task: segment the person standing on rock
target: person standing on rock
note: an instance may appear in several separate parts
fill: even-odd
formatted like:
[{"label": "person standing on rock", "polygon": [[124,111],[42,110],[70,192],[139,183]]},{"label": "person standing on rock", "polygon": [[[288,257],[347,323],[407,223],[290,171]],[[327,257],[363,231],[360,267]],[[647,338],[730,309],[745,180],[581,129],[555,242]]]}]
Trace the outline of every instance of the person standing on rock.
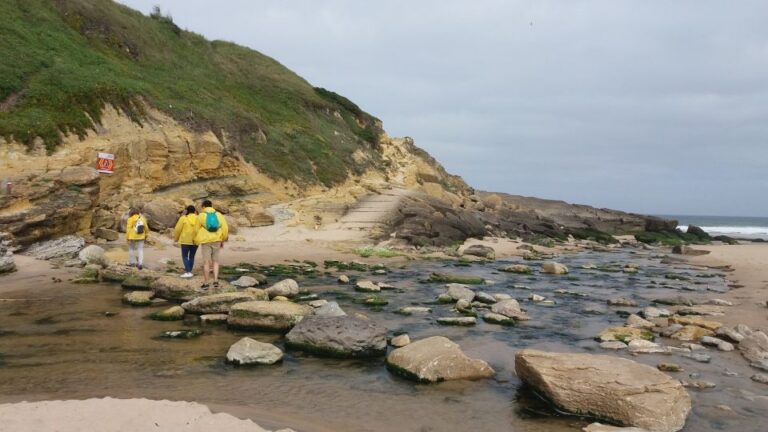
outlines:
[{"label": "person standing on rock", "polygon": [[194,276],[192,272],[194,265],[195,255],[198,248],[197,244],[195,243],[197,218],[197,212],[195,207],[191,205],[186,208],[186,213],[179,218],[174,230],[174,241],[180,244],[183,264],[186,272],[180,276],[183,278],[190,278]]},{"label": "person standing on rock", "polygon": [[135,208],[131,208],[129,212],[129,216],[126,227],[126,237],[128,245],[129,266],[136,266],[139,270],[143,269],[143,253],[144,243],[147,238],[149,228],[145,217]]},{"label": "person standing on rock", "polygon": [[213,287],[218,289],[219,283],[218,277],[219,271],[219,254],[224,242],[228,240],[228,226],[226,220],[223,215],[214,209],[210,200],[204,200],[202,204],[203,210],[197,215],[195,243],[199,245],[201,250],[204,270],[203,274],[204,282],[201,288],[205,289],[209,287],[209,273],[212,266],[213,274]]}]

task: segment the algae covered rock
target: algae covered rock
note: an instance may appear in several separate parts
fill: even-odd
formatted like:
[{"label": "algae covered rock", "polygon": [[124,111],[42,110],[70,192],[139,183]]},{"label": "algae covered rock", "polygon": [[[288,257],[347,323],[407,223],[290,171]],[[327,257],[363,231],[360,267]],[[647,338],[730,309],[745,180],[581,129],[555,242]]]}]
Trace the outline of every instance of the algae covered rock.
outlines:
[{"label": "algae covered rock", "polygon": [[597,336],[597,340],[602,342],[613,341],[620,341],[626,343],[636,339],[641,339],[651,341],[654,339],[654,334],[644,329],[630,327],[611,327],[604,330]]},{"label": "algae covered rock", "polygon": [[477,321],[475,317],[442,317],[437,319],[438,324],[446,325],[459,326],[474,326]]},{"label": "algae covered rock", "polygon": [[413,342],[401,348],[393,350],[388,356],[386,361],[388,369],[394,373],[422,382],[437,382],[450,380],[490,378],[496,372],[483,360],[470,358],[464,354],[457,344],[442,336],[435,336]]},{"label": "algae covered rock", "polygon": [[151,305],[154,294],[152,291],[135,291],[127,293],[123,297],[123,303],[133,306],[142,307]]},{"label": "algae covered rock", "polygon": [[372,321],[348,316],[334,317],[325,317],[311,316],[300,321],[286,336],[286,346],[322,356],[349,358],[375,357],[384,355],[386,351],[386,329]]},{"label": "algae covered rock", "polygon": [[609,419],[620,424],[661,432],[673,432],[681,429],[691,408],[690,397],[680,382],[653,368],[621,357],[589,354],[555,353],[526,349],[516,353],[515,368],[519,378],[561,409],[571,412]]},{"label": "algae covered rock", "polygon": [[481,245],[473,245],[466,248],[461,254],[464,255],[474,256],[490,260],[494,260],[496,256],[495,251],[492,247]]},{"label": "algae covered rock", "polygon": [[186,311],[180,306],[173,306],[164,310],[153,313],[149,316],[151,319],[161,321],[173,321],[182,320]]},{"label": "algae covered rock", "polygon": [[499,271],[510,273],[523,274],[532,274],[533,270],[530,266],[522,264],[513,264],[500,268],[499,267]]},{"label": "algae covered rock", "polygon": [[310,315],[314,312],[312,307],[289,302],[261,301],[250,301],[231,305],[228,321],[229,326],[237,328],[253,329],[269,331],[285,332],[289,330],[306,316]]},{"label": "algae covered rock", "polygon": [[198,337],[204,333],[198,329],[181,329],[179,330],[175,330],[165,331],[160,334],[160,337],[164,338],[173,339],[190,339]]},{"label": "algae covered rock", "polygon": [[433,282],[454,283],[460,284],[471,285],[484,284],[484,278],[469,275],[465,275],[439,272],[435,272],[430,275],[429,281]]},{"label": "algae covered rock", "polygon": [[519,303],[514,299],[509,299],[496,303],[491,306],[491,312],[495,314],[499,314],[513,319],[522,321],[531,319],[525,312],[521,310]]},{"label": "algae covered rock", "polygon": [[228,362],[239,365],[270,365],[281,361],[283,357],[283,352],[278,348],[272,344],[260,342],[248,337],[244,337],[230,347],[226,356]]},{"label": "algae covered rock", "polygon": [[369,280],[362,280],[355,283],[355,290],[362,292],[378,292],[382,289],[376,284]]},{"label": "algae covered rock", "polygon": [[253,287],[259,284],[259,282],[255,277],[245,275],[231,282],[232,285],[239,288],[246,288]]},{"label": "algae covered rock", "polygon": [[152,290],[152,286],[151,286],[153,279],[136,275],[130,274],[122,281],[121,285],[124,289],[137,290]]}]

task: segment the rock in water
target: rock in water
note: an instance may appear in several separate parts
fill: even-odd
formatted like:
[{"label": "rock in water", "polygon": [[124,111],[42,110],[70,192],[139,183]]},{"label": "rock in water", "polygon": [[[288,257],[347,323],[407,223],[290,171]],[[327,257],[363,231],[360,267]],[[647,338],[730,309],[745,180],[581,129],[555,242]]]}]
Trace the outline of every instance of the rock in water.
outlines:
[{"label": "rock in water", "polygon": [[499,271],[511,273],[524,274],[529,274],[533,273],[533,269],[530,266],[522,264],[513,264],[500,268]]},{"label": "rock in water", "polygon": [[467,326],[471,326],[475,325],[477,321],[475,317],[442,317],[437,319],[437,323],[444,325]]},{"label": "rock in water", "polygon": [[404,347],[393,350],[386,359],[388,368],[393,372],[418,381],[427,382],[436,382],[449,380],[490,378],[496,372],[483,360],[469,358],[463,353],[458,345],[443,336],[434,336],[411,343]]},{"label": "rock in water", "polygon": [[391,338],[390,343],[393,347],[398,348],[408,345],[411,342],[408,334],[402,334]]},{"label": "rock in water", "polygon": [[436,272],[431,274],[429,280],[432,282],[438,282],[451,283],[471,285],[482,284],[484,283],[484,279],[480,277],[447,273]]},{"label": "rock in water", "polygon": [[643,428],[656,432],[673,432],[681,429],[691,408],[690,397],[680,382],[653,368],[625,359],[613,356],[566,353],[553,353],[526,349],[516,353],[515,364],[517,376],[560,408],[572,412],[591,415],[612,420],[624,425]]},{"label": "rock in water", "polygon": [[48,260],[58,258],[74,258],[85,245],[85,240],[79,236],[69,235],[53,240],[46,241],[35,244],[26,250],[24,254],[42,260]]},{"label": "rock in water", "polygon": [[564,265],[559,263],[553,262],[547,262],[542,265],[541,270],[542,273],[561,275],[569,273],[569,269]]},{"label": "rock in water", "polygon": [[99,246],[95,245],[89,245],[81,250],[78,254],[78,258],[85,263],[88,264],[107,265],[108,263],[106,259],[104,249]]},{"label": "rock in water", "polygon": [[150,319],[161,321],[171,321],[182,320],[185,313],[184,309],[180,306],[173,306],[165,310],[156,312],[150,315]]},{"label": "rock in water", "polygon": [[514,299],[510,299],[508,300],[504,300],[493,305],[492,304],[491,311],[493,313],[503,315],[509,318],[512,318],[516,320],[529,320],[530,318],[526,313],[521,310],[518,302]]},{"label": "rock in water", "polygon": [[321,317],[311,316],[300,321],[286,336],[286,346],[323,356],[346,358],[362,358],[382,356],[386,353],[386,329],[372,321],[364,320],[349,316],[335,317]]},{"label": "rock in water", "polygon": [[337,302],[333,301],[332,302],[328,302],[316,308],[313,315],[326,317],[330,317],[347,316],[346,312],[341,308]]},{"label": "rock in water", "polygon": [[154,293],[151,291],[134,291],[124,295],[123,302],[129,305],[134,306],[142,307],[151,305]]},{"label": "rock in water", "polygon": [[476,256],[490,260],[494,260],[496,255],[495,256],[495,251],[492,247],[481,245],[473,245],[468,247],[463,251],[462,255]]},{"label": "rock in water", "polygon": [[299,292],[299,288],[298,284],[295,280],[291,279],[286,279],[279,282],[266,289],[266,291],[269,295],[271,299],[278,296],[282,296],[290,298],[296,296]]},{"label": "rock in water", "polygon": [[312,314],[314,309],[309,306],[297,304],[290,302],[258,301],[247,301],[249,302],[240,303],[233,305],[230,309],[230,315],[228,319],[228,325],[232,327],[239,328],[285,332],[289,330],[306,316]]},{"label": "rock in water", "polygon": [[454,283],[450,283],[446,286],[449,290],[445,293],[454,301],[456,301],[464,299],[470,302],[474,299],[476,293],[463,284]]},{"label": "rock in water", "polygon": [[355,290],[362,292],[377,292],[382,291],[380,287],[369,280],[358,281],[355,285]]},{"label": "rock in water", "polygon": [[243,292],[228,292],[197,297],[181,305],[185,310],[191,313],[202,314],[209,314],[228,313],[233,304],[255,300],[267,300],[263,298],[258,299],[249,293]]},{"label": "rock in water", "polygon": [[253,287],[259,284],[259,282],[256,278],[249,276],[242,276],[236,280],[231,282],[232,285],[241,288],[246,288]]},{"label": "rock in water", "polygon": [[283,356],[283,352],[278,348],[272,344],[260,342],[248,337],[244,337],[230,347],[226,355],[228,362],[240,365],[246,365],[259,364],[268,365],[276,363],[282,360]]},{"label": "rock in water", "polygon": [[581,432],[650,432],[646,429],[639,428],[633,427],[619,427],[607,425],[596,422],[589,425],[583,428]]}]

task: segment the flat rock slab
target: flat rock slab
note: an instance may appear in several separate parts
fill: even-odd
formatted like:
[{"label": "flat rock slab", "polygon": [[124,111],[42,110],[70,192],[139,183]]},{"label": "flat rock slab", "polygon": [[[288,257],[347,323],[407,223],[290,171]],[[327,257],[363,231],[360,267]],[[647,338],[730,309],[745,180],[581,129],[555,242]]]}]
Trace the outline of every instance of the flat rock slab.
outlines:
[{"label": "flat rock slab", "polygon": [[202,278],[198,277],[187,279],[183,279],[176,276],[164,276],[152,281],[151,288],[156,292],[156,296],[165,299],[175,301],[189,301],[197,297],[210,294],[230,291],[234,291],[237,289],[222,280],[221,285],[214,293],[213,289],[206,291],[201,288],[203,282]]},{"label": "flat rock slab", "polygon": [[226,356],[228,362],[240,365],[268,365],[276,363],[282,360],[283,356],[283,352],[278,348],[271,344],[257,341],[248,337],[244,337],[230,347]]},{"label": "flat rock slab", "polygon": [[215,314],[228,313],[232,305],[238,303],[255,300],[265,300],[265,298],[259,298],[248,292],[228,292],[197,297],[187,302],[182,303],[181,307],[188,312],[198,314]]},{"label": "flat rock slab", "polygon": [[306,305],[302,305],[284,301],[250,301],[236,304],[231,307],[228,322],[230,327],[271,331],[286,332],[303,319],[304,317],[313,313],[313,308]]},{"label": "flat rock slab", "polygon": [[591,415],[612,420],[623,425],[642,428],[656,432],[673,432],[681,429],[691,408],[690,396],[680,382],[651,367],[618,357],[601,355],[546,352],[526,349],[516,353],[515,364],[517,376],[560,408],[571,412]]},{"label": "flat rock slab", "polygon": [[404,347],[393,350],[387,358],[387,366],[393,372],[421,382],[436,382],[449,380],[490,378],[496,372],[483,360],[470,358],[465,355],[457,344],[444,337],[435,336],[410,343]]},{"label": "flat rock slab", "polygon": [[372,321],[347,316],[329,317],[312,316],[304,319],[294,327],[286,336],[286,346],[323,356],[346,358],[359,358],[383,356],[386,351],[386,329]]}]

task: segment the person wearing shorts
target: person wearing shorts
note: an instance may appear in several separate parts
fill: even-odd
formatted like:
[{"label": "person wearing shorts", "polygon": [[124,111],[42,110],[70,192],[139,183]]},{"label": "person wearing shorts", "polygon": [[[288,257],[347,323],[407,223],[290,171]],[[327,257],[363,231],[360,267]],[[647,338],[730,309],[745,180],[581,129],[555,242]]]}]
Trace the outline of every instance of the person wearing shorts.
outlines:
[{"label": "person wearing shorts", "polygon": [[195,243],[198,244],[202,256],[203,264],[203,281],[202,288],[206,289],[210,286],[209,281],[209,275],[212,269],[213,277],[213,288],[219,288],[219,262],[220,252],[224,242],[228,240],[228,226],[226,220],[222,214],[214,209],[211,200],[203,200],[202,205],[203,209],[197,216]]}]

